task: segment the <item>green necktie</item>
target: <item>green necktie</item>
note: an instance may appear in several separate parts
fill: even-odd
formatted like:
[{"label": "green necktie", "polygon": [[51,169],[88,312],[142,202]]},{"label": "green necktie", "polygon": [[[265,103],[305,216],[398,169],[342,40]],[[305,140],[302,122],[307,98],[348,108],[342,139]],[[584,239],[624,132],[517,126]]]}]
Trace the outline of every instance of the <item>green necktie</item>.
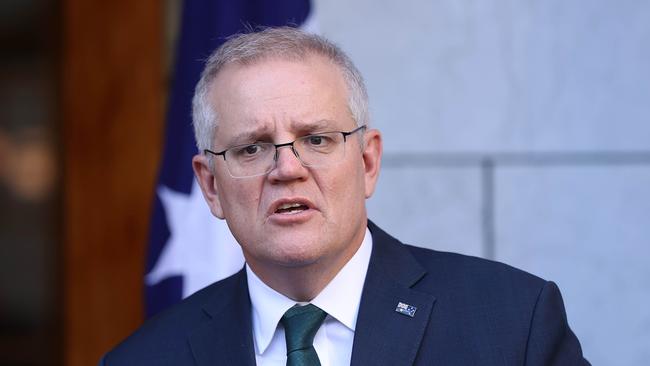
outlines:
[{"label": "green necktie", "polygon": [[313,340],[319,328],[327,315],[324,311],[312,304],[302,306],[295,306],[286,311],[280,322],[284,325],[287,350],[287,366],[320,366],[320,362],[313,346]]}]

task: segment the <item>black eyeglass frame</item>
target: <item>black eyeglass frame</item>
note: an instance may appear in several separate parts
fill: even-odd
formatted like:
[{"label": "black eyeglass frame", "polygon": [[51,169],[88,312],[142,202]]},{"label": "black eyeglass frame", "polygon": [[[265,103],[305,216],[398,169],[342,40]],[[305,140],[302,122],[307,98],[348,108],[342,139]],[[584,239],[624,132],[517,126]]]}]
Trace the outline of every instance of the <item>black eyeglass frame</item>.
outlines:
[{"label": "black eyeglass frame", "polygon": [[[290,142],[285,143],[281,144],[275,144],[271,143],[275,148],[274,161],[277,161],[278,155],[278,149],[280,148],[289,146],[296,157],[302,162],[298,153],[295,149],[294,145],[297,140],[312,136],[317,136],[321,134],[330,133],[341,133],[343,136],[343,143],[347,142],[347,137],[359,131],[367,128],[367,125],[362,125],[353,130],[347,132],[343,131],[330,131],[318,133],[302,136]],[[233,146],[219,152],[215,152],[209,149],[203,149],[204,154],[211,154],[217,156],[222,156],[225,162],[226,160],[226,152],[232,149],[249,145],[254,145],[255,143],[245,144]]]}]

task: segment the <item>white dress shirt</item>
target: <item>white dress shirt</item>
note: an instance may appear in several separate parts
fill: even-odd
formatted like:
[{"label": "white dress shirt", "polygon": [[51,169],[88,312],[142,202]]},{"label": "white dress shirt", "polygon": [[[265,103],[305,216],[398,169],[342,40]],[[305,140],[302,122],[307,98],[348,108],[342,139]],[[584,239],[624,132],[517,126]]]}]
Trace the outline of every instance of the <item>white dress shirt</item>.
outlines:
[{"label": "white dress shirt", "polygon": [[[314,337],[314,347],[323,366],[337,366],[350,364],[355,329],[361,296],[372,249],[372,238],[367,228],[363,241],[358,250],[333,279],[311,302],[328,314],[323,324]],[[286,346],[283,326],[279,322],[286,311],[295,305],[295,301],[272,289],[259,279],[246,263],[248,287],[252,305],[252,319],[255,353],[257,365],[264,366],[275,365],[286,366]]]}]

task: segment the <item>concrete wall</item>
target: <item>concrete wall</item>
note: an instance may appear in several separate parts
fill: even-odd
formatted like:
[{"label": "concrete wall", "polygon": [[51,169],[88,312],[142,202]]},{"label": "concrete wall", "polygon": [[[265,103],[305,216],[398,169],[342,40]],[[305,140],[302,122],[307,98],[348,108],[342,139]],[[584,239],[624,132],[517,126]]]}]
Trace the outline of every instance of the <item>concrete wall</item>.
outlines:
[{"label": "concrete wall", "polygon": [[367,79],[371,101],[372,123],[385,134],[385,160],[377,193],[369,203],[370,217],[405,242],[500,260],[557,282],[564,296],[570,323],[582,342],[585,354],[595,365],[646,365],[650,363],[650,155],[650,3],[642,0],[541,1],[523,0],[460,1],[456,0],[422,1],[318,0],[315,8],[321,32],[341,45],[350,54]]}]

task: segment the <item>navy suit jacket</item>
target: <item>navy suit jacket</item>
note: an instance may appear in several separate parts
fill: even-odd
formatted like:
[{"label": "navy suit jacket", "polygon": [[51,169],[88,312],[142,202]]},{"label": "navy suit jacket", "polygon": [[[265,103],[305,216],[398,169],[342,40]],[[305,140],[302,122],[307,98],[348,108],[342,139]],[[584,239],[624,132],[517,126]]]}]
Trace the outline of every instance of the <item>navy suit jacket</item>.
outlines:
[{"label": "navy suit jacket", "polygon": [[[373,248],[361,300],[354,339],[351,364],[360,366],[441,365],[589,365],[582,355],[580,344],[568,325],[560,292],[555,284],[503,264],[463,255],[428,250],[403,244],[370,222],[369,226],[373,239]],[[102,358],[100,365],[110,366],[187,365],[255,365],[251,318],[251,305],[247,287],[246,272],[243,270],[196,293],[177,305],[150,320],[132,335]],[[413,317],[397,312],[396,307],[400,302],[417,308]]]}]

